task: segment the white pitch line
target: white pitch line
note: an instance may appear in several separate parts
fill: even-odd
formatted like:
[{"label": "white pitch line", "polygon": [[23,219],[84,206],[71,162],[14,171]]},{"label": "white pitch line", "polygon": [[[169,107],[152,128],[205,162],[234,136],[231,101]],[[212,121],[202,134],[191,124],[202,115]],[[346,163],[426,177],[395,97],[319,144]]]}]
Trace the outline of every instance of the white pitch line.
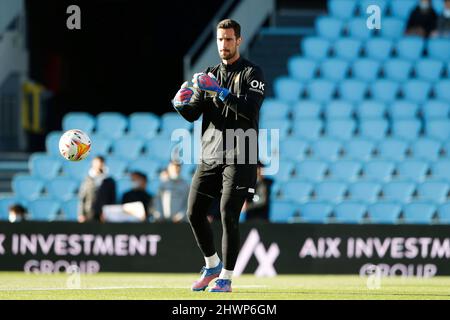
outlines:
[{"label": "white pitch line", "polygon": [[[14,291],[12,292],[23,291],[54,291],[77,290],[109,290],[132,289],[189,289],[188,286],[179,287],[175,287],[147,286],[137,286],[135,287],[104,287],[72,288],[10,288],[12,289],[4,288],[0,288],[0,292],[7,292]],[[236,288],[264,288],[268,286],[263,285],[242,285],[240,286],[233,286]]]}]

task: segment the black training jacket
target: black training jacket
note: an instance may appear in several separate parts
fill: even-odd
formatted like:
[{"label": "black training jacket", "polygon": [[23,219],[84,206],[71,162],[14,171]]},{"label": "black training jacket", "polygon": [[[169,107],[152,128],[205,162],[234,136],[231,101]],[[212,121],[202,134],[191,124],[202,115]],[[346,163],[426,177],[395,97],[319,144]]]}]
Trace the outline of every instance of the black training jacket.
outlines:
[{"label": "black training jacket", "polygon": [[[223,102],[216,96],[204,91],[197,90],[189,104],[175,109],[187,120],[192,122],[198,119],[203,115],[202,124],[202,150],[201,159],[207,163],[211,163],[231,160],[235,163],[241,163],[243,152],[245,152],[245,162],[257,160],[257,152],[259,121],[259,111],[264,99],[264,88],[265,84],[262,70],[258,66],[241,57],[231,65],[219,64],[213,67],[208,67],[204,72],[214,74],[221,87],[227,88],[230,92]],[[252,130],[256,133],[256,140],[243,137],[243,139],[237,134],[233,135],[234,143],[229,146],[230,129],[242,129],[244,133],[250,134]]]}]

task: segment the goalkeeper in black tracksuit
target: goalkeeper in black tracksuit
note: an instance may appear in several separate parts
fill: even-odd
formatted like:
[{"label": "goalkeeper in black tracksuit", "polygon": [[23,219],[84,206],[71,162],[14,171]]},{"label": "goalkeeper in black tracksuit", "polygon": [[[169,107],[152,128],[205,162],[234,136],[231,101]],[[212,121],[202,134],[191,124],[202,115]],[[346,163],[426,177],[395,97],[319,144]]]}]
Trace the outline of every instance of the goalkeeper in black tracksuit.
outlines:
[{"label": "goalkeeper in black tracksuit", "polygon": [[[239,251],[239,216],[245,200],[253,195],[255,190],[258,154],[258,133],[259,111],[264,98],[264,78],[260,68],[239,55],[239,46],[241,42],[240,27],[236,21],[227,19],[220,22],[217,27],[217,44],[222,63],[206,69],[204,73],[198,73],[193,76],[194,87],[190,88],[184,83],[173,100],[173,104],[178,113],[191,122],[197,120],[203,115],[202,130],[202,152],[200,162],[193,177],[189,196],[187,213],[196,241],[205,258],[205,262],[200,279],[193,283],[192,290],[201,291],[206,289],[212,279],[218,278],[211,292],[231,292],[231,277]],[[222,225],[223,226],[222,249],[223,264],[218,256],[214,245],[212,231],[206,214],[214,198],[219,197]]]}]

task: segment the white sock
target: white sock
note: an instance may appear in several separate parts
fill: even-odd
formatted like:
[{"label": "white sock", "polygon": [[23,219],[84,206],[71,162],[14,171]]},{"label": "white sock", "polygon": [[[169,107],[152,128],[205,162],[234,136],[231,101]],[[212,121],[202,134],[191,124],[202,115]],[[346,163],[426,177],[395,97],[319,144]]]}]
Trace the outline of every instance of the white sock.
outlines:
[{"label": "white sock", "polygon": [[219,276],[219,279],[226,279],[231,280],[232,278],[233,270],[229,271],[231,270],[222,269],[222,270]]},{"label": "white sock", "polygon": [[205,257],[204,259],[205,259],[206,268],[213,268],[218,266],[220,262],[220,258],[218,256],[216,252],[215,254],[209,257]]}]

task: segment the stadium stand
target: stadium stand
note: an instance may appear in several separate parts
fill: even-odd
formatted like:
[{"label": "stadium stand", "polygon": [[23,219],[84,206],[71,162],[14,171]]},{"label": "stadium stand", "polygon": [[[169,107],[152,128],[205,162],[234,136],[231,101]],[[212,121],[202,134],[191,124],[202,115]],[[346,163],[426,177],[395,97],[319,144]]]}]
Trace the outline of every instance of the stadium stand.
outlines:
[{"label": "stadium stand", "polygon": [[[315,24],[315,34],[302,38],[297,52],[286,60],[287,74],[278,77],[273,81],[274,96],[267,97],[261,109],[260,128],[280,128],[281,145],[275,148],[280,157],[279,172],[272,177],[275,181],[270,216],[271,222],[350,223],[450,223],[449,189],[450,175],[450,40],[442,38],[424,38],[403,35],[406,19],[417,1],[369,0],[328,0],[328,14],[317,18]],[[193,126],[172,112],[159,117],[151,113],[135,113],[128,116],[107,112],[94,116],[85,113],[75,112],[65,115],[62,124],[63,130],[77,127],[89,133],[93,142],[92,155],[103,154],[116,177],[119,197],[131,184],[126,174],[134,169],[145,172],[151,180],[149,189],[154,193],[157,189],[159,172],[167,163],[174,149],[168,138],[174,129],[180,128],[192,130]],[[49,133],[46,140],[46,154],[35,154],[30,159],[30,175],[15,177],[13,183],[14,197],[1,199],[0,207],[4,208],[15,201],[32,204],[32,219],[54,219],[55,210],[62,213],[62,219],[76,220],[76,191],[89,166],[89,161],[74,163],[59,160],[58,143],[61,132]],[[372,4],[379,5],[385,16],[381,30],[369,30],[366,26],[366,7]],[[39,206],[48,206],[48,215],[44,217],[33,214]],[[188,179],[192,174],[192,166],[182,173]]]}]

